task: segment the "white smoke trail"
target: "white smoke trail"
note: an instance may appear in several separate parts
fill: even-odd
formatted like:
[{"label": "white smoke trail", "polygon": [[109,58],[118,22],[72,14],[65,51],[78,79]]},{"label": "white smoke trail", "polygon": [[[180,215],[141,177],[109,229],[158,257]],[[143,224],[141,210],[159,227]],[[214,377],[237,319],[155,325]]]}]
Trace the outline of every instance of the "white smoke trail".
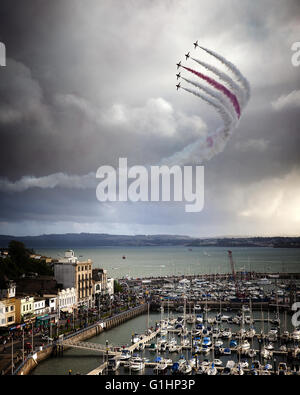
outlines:
[{"label": "white smoke trail", "polygon": [[58,187],[72,189],[80,189],[95,188],[96,184],[95,173],[91,172],[91,173],[84,175],[70,175],[63,173],[56,173],[45,176],[40,177],[28,176],[24,176],[20,179],[14,182],[10,181],[6,179],[0,178],[0,190],[6,192],[23,192],[29,189],[33,188],[48,189],[48,188],[52,189]]},{"label": "white smoke trail", "polygon": [[[202,99],[211,105],[216,108],[217,112],[218,111],[222,118],[224,123],[224,127],[222,130],[226,138],[230,136],[237,122],[236,118],[233,118],[228,111],[224,110],[223,106],[216,100],[213,99],[194,90],[183,87],[181,88],[184,89],[184,90]],[[218,135],[218,131],[214,134],[210,134],[210,136],[214,137]]]},{"label": "white smoke trail", "polygon": [[[182,150],[169,157],[162,160],[161,163],[170,166],[177,165],[181,166],[187,163],[200,163],[209,160],[217,154],[223,151],[230,136],[237,122],[236,116],[234,118],[228,110],[220,103],[219,99],[215,99],[209,96],[202,94],[197,91],[188,88],[182,87],[182,89],[202,99],[215,108],[220,115],[223,121],[223,126],[219,128],[216,132],[204,138],[200,138],[187,146]],[[212,139],[212,145],[208,145],[208,138]]]},{"label": "white smoke trail", "polygon": [[237,113],[236,112],[229,101],[228,101],[227,97],[218,91],[214,90],[211,88],[204,85],[188,79],[184,77],[181,77],[183,80],[192,85],[205,92],[220,102],[219,105],[222,110],[228,112],[232,118],[238,121]]},{"label": "white smoke trail", "polygon": [[245,107],[246,103],[246,95],[243,89],[230,77],[224,73],[222,72],[217,68],[195,58],[191,57],[191,59],[209,71],[210,71],[217,76],[224,82],[228,84],[229,86],[234,92],[238,98],[239,103],[242,109]]},{"label": "white smoke trail", "polygon": [[233,72],[237,79],[242,85],[245,90],[246,94],[246,103],[250,100],[251,90],[249,82],[247,80],[234,64],[229,61],[220,55],[216,53],[213,51],[201,46],[198,46],[202,49],[217,59],[222,63],[230,70]]}]

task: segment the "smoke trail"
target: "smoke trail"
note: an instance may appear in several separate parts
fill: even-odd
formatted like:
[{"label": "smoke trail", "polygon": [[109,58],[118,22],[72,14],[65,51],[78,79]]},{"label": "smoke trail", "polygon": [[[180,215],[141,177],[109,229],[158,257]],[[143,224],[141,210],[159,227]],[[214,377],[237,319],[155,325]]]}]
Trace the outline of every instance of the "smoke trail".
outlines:
[{"label": "smoke trail", "polygon": [[209,71],[210,71],[220,78],[223,81],[228,84],[230,88],[234,91],[237,96],[242,109],[245,107],[246,103],[246,98],[244,90],[230,77],[224,73],[222,72],[217,68],[209,64],[199,60],[200,59],[192,58],[191,56],[191,59]]},{"label": "smoke trail", "polygon": [[175,164],[182,165],[193,162],[200,163],[210,159],[217,154],[223,151],[226,145],[228,139],[237,121],[237,117],[232,115],[218,100],[191,89],[182,87],[183,90],[200,98],[216,109],[220,115],[223,121],[223,126],[219,128],[216,132],[211,134],[205,138],[200,138],[187,146],[182,150],[169,157],[162,160],[160,164],[165,164],[171,166]]},{"label": "smoke trail", "polygon": [[238,115],[239,119],[241,114],[240,110],[240,106],[236,96],[226,87],[213,79],[201,73],[189,68],[182,66],[184,69],[196,75],[200,78],[206,81],[218,90],[224,93],[231,101]]},{"label": "smoke trail", "polygon": [[237,79],[242,85],[246,92],[246,101],[248,102],[250,98],[251,92],[251,90],[250,85],[248,81],[242,74],[235,65],[220,55],[219,55],[213,51],[208,49],[204,47],[198,46],[202,49],[217,59],[226,66],[227,66],[227,68],[233,72]]},{"label": "smoke trail", "polygon": [[188,88],[182,87],[182,89],[200,98],[205,101],[209,104],[214,107],[221,116],[223,120],[226,129],[230,127],[233,121],[233,117],[232,116],[221,103],[214,99],[208,96],[202,94],[196,91],[192,90]]},{"label": "smoke trail", "polygon": [[218,128],[218,132],[209,135],[209,137],[213,137],[217,136],[220,131],[221,130],[225,137],[228,137],[231,133],[237,122],[237,118],[232,117],[232,116],[224,107],[221,103],[214,99],[202,94],[197,91],[188,88],[182,87],[180,87],[184,90],[200,98],[205,101],[216,109],[219,114],[220,114],[223,121],[224,125],[223,129],[219,129]]},{"label": "smoke trail", "polygon": [[220,108],[222,108],[223,111],[227,111],[233,119],[237,119],[237,115],[236,113],[232,107],[227,101],[225,97],[218,91],[216,91],[204,85],[188,79],[184,77],[181,77],[183,80],[192,85],[205,92],[220,102],[219,104]]}]

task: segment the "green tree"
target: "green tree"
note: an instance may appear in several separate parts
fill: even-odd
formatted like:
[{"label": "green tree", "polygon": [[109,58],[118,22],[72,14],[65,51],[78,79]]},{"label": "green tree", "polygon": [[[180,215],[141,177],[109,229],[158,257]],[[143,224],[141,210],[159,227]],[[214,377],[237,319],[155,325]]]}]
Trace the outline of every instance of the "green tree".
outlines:
[{"label": "green tree", "polygon": [[122,285],[119,284],[117,280],[114,280],[114,293],[120,293],[124,290],[123,289]]}]

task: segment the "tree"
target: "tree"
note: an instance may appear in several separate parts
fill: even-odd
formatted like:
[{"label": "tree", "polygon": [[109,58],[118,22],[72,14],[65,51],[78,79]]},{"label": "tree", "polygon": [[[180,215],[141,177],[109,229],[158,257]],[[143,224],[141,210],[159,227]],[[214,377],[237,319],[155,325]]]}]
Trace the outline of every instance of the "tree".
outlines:
[{"label": "tree", "polygon": [[17,241],[13,240],[9,243],[8,247],[8,251],[9,255],[14,262],[19,266],[21,265],[28,260],[29,256],[29,252],[25,247],[24,243]]},{"label": "tree", "polygon": [[123,288],[121,284],[119,284],[117,280],[114,280],[114,293],[121,293],[123,290]]}]

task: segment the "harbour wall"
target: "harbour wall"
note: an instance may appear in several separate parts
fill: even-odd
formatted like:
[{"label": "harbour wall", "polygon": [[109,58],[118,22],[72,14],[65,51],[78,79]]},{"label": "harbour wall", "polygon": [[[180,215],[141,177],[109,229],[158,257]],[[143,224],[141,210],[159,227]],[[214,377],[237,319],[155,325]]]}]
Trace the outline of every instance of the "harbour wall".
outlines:
[{"label": "harbour wall", "polygon": [[[118,314],[112,317],[110,317],[91,326],[80,330],[72,334],[65,337],[65,339],[71,339],[77,341],[83,341],[89,339],[98,335],[104,331],[108,330],[121,324],[139,315],[146,313],[148,310],[148,304],[143,304],[136,307]],[[14,374],[17,375],[27,375],[41,362],[50,357],[62,356],[64,351],[69,347],[65,346],[62,346],[58,344],[44,346],[41,350],[36,351],[36,353],[26,359],[16,370]]]}]

